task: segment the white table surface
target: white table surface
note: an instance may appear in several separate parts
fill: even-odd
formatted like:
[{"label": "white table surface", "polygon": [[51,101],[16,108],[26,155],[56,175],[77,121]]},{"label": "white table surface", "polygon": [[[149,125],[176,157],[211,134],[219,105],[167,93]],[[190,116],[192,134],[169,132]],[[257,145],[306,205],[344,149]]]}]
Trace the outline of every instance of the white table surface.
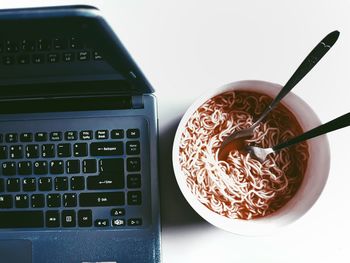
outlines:
[{"label": "white table surface", "polygon": [[325,190],[313,208],[297,222],[270,236],[260,237],[242,237],[220,230],[201,219],[189,206],[181,195],[173,175],[171,160],[172,141],[179,120],[189,105],[204,91],[238,80],[249,79],[258,79],[284,84],[307,54],[327,33],[337,29],[341,32],[340,38],[333,48],[293,91],[310,104],[323,122],[350,111],[350,0],[302,0],[286,1],[270,0],[192,1],[188,0],[166,1],[137,0],[99,1],[0,1],[0,8],[82,3],[95,5],[101,9],[124,44],[155,88],[159,107],[160,141],[160,173],[162,224],[162,258],[165,263],[192,262],[350,262],[350,212],[349,201],[350,176],[348,166],[350,159],[346,151],[350,144],[350,128],[334,132],[329,135],[331,150],[331,169]]}]

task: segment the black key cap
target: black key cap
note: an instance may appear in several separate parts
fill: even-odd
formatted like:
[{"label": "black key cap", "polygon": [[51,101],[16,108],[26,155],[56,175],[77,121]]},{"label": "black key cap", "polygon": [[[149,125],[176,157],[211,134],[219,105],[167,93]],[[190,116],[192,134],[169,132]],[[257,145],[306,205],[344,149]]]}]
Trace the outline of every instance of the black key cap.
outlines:
[{"label": "black key cap", "polygon": [[141,167],[141,162],[140,158],[136,157],[132,157],[134,158],[127,158],[127,171],[131,172],[140,171]]},{"label": "black key cap", "polygon": [[97,130],[95,133],[95,138],[98,139],[108,139],[108,130]]},{"label": "black key cap", "polygon": [[80,39],[76,37],[71,37],[69,43],[70,48],[75,49],[81,49],[83,47],[83,43],[82,43],[81,39]]},{"label": "black key cap", "polygon": [[47,200],[47,206],[50,207],[60,207],[61,205],[61,195],[59,194],[48,194],[47,197],[46,202]]},{"label": "black key cap", "polygon": [[125,203],[125,197],[123,192],[96,192],[92,193],[80,193],[79,196],[79,202],[80,206],[84,207],[105,206],[117,206],[124,205]]},{"label": "black key cap", "polygon": [[32,228],[43,227],[44,225],[44,216],[42,211],[0,211],[0,228]]},{"label": "black key cap", "polygon": [[64,54],[63,52],[62,59],[64,62],[70,62],[74,61],[74,53],[72,52],[65,52]]},{"label": "black key cap", "polygon": [[91,227],[92,225],[92,211],[90,210],[79,210],[78,213],[78,223],[79,227]]},{"label": "black key cap", "polygon": [[67,193],[63,195],[63,206],[66,207],[76,207],[77,205],[77,194],[73,193]]},{"label": "black key cap", "polygon": [[130,218],[132,219],[128,219],[128,226],[141,226],[142,224],[142,218]]},{"label": "black key cap", "polygon": [[16,174],[16,163],[14,162],[5,162],[3,163],[2,164],[2,171],[3,175],[9,175],[7,176],[14,175]]},{"label": "black key cap", "polygon": [[18,178],[8,178],[6,184],[6,188],[7,192],[16,192],[20,191],[20,179]]},{"label": "black key cap", "polygon": [[71,183],[70,181],[71,189],[72,190],[84,190],[85,186],[85,177],[83,176],[75,176],[71,177]]},{"label": "black key cap", "polygon": [[13,202],[12,195],[0,195],[0,209],[5,208],[12,208],[13,206]]},{"label": "black key cap", "polygon": [[97,227],[105,227],[109,226],[109,224],[108,219],[96,219],[94,224],[96,228]]},{"label": "black key cap", "polygon": [[5,182],[3,178],[0,178],[0,193],[4,192],[5,190]]},{"label": "black key cap", "polygon": [[16,41],[10,40],[6,40],[5,43],[5,51],[10,53],[14,52],[18,52],[19,48],[18,42]]},{"label": "black key cap", "polygon": [[10,55],[6,55],[8,56],[3,56],[2,59],[2,63],[5,65],[12,65],[15,61],[14,56]]},{"label": "black key cap", "polygon": [[125,209],[123,208],[114,208],[116,209],[112,209],[111,212],[111,216],[125,216]]},{"label": "black key cap", "polygon": [[74,210],[63,210],[62,213],[62,226],[65,227],[75,227],[76,225],[76,215]]},{"label": "black key cap", "polygon": [[46,211],[46,226],[49,227],[59,227],[60,225],[60,215],[58,210],[48,210],[50,211]]},{"label": "black key cap", "polygon": [[47,55],[47,62],[51,63],[55,63],[59,62],[59,53],[50,53],[48,54]]},{"label": "black key cap", "polygon": [[126,144],[126,153],[129,155],[136,155],[140,154],[140,142],[138,141],[128,141]]},{"label": "black key cap", "polygon": [[18,134],[16,133],[7,133],[5,137],[6,142],[9,143],[14,143],[18,141]]},{"label": "black key cap", "polygon": [[34,208],[41,208],[45,206],[45,196],[42,194],[33,194],[31,197],[31,207]]},{"label": "black key cap", "polygon": [[22,145],[14,145],[10,146],[10,158],[13,159],[19,159],[23,158],[23,149]]},{"label": "black key cap", "polygon": [[69,131],[65,132],[65,140],[71,141],[73,140],[77,140],[78,136],[77,138],[77,132],[75,131]]},{"label": "black key cap", "polygon": [[77,56],[79,61],[88,61],[90,58],[90,53],[87,51],[82,51],[78,52]]},{"label": "black key cap", "polygon": [[51,44],[52,46],[51,39],[47,39],[43,38],[44,39],[39,39],[38,42],[38,50],[43,51],[47,51],[51,49]]},{"label": "black key cap", "polygon": [[38,187],[40,191],[51,191],[52,189],[52,179],[49,177],[40,177],[38,183]]},{"label": "black key cap", "polygon": [[80,139],[83,140],[92,140],[93,138],[93,132],[90,130],[84,130],[86,131],[81,131],[80,134]]},{"label": "black key cap", "polygon": [[80,160],[69,160],[67,161],[66,162],[66,170],[68,174],[71,174],[80,173]]},{"label": "black key cap", "polygon": [[130,188],[140,188],[141,186],[141,175],[139,174],[129,174],[127,177],[127,187]]},{"label": "black key cap", "polygon": [[21,65],[28,64],[29,64],[30,60],[30,58],[28,54],[19,54],[21,55],[17,56],[17,60],[18,64],[23,64]]},{"label": "black key cap", "polygon": [[114,139],[120,139],[124,138],[124,130],[120,129],[115,129],[111,131],[111,138]]},{"label": "black key cap", "polygon": [[57,38],[59,37],[53,39],[53,45],[54,49],[61,50],[67,48],[67,40],[63,38]]},{"label": "black key cap", "polygon": [[83,165],[82,163],[83,168],[83,172],[86,173],[96,173],[97,169],[97,163],[96,159],[86,159],[84,160],[83,161]]},{"label": "black key cap", "polygon": [[27,194],[20,194],[15,196],[15,207],[18,208],[28,208],[29,206],[29,198]]},{"label": "black key cap", "polygon": [[37,132],[35,135],[35,141],[41,142],[43,141],[47,141],[48,136],[46,132]]},{"label": "black key cap", "polygon": [[87,149],[87,143],[78,143],[74,144],[73,148],[73,152],[74,156],[78,157],[87,156],[88,152]]},{"label": "black key cap", "polygon": [[25,178],[23,179],[22,180],[22,187],[23,191],[29,192],[32,191],[36,191],[36,179],[34,178]]},{"label": "black key cap", "polygon": [[117,227],[121,226],[125,226],[125,219],[120,218],[114,219],[116,218],[112,219],[112,226],[117,226]]},{"label": "black key cap", "polygon": [[97,190],[120,189],[124,188],[124,178],[123,174],[115,174],[108,176],[104,175],[96,176],[91,176],[87,177],[87,188],[90,190]]},{"label": "black key cap", "polygon": [[140,136],[140,130],[138,129],[128,129],[126,133],[127,134],[127,138],[139,138]]},{"label": "black key cap", "polygon": [[45,158],[54,158],[55,156],[55,145],[53,144],[43,144],[41,148],[42,148],[42,157]]},{"label": "black key cap", "polygon": [[68,190],[68,177],[56,177],[54,180],[54,189],[57,191],[63,191]]},{"label": "black key cap", "polygon": [[57,147],[57,153],[58,157],[64,158],[65,157],[70,157],[71,155],[71,145],[69,143],[65,143],[63,144],[58,144]]},{"label": "black key cap", "polygon": [[39,156],[39,145],[35,144],[30,144],[32,145],[28,145],[25,147],[26,155],[27,158],[38,158]]},{"label": "black key cap", "polygon": [[53,141],[61,141],[62,139],[62,133],[60,132],[51,132],[50,135],[50,140]]},{"label": "black key cap", "polygon": [[23,142],[32,142],[33,138],[33,134],[31,133],[22,133],[20,136],[20,141]]},{"label": "black key cap", "polygon": [[43,54],[33,54],[32,57],[32,62],[35,64],[41,64],[45,62],[45,55]]},{"label": "black key cap", "polygon": [[64,172],[64,162],[61,160],[54,160],[50,161],[50,173],[53,174],[63,174]]},{"label": "black key cap", "polygon": [[111,156],[122,155],[123,153],[123,143],[121,142],[98,142],[100,143],[94,142],[96,143],[91,143],[90,148],[90,154],[93,156]]},{"label": "black key cap", "polygon": [[129,191],[127,194],[127,199],[128,205],[141,205],[142,201],[142,198],[141,191]]},{"label": "black key cap", "polygon": [[35,161],[33,165],[34,167],[34,174],[40,175],[47,174],[48,172],[48,165],[47,161]]},{"label": "black key cap", "polygon": [[97,60],[102,60],[102,57],[98,51],[93,51],[92,55],[94,60],[99,61]]},{"label": "black key cap", "polygon": [[110,174],[115,172],[124,174],[124,160],[121,158],[110,158],[108,159],[100,159],[99,162],[99,170],[101,173],[105,173]]},{"label": "black key cap", "polygon": [[0,145],[0,159],[7,159],[7,146],[2,145],[1,147]]},{"label": "black key cap", "polygon": [[21,41],[20,46],[23,51],[34,51],[35,49],[35,41],[31,40],[27,40],[25,39]]},{"label": "black key cap", "polygon": [[32,163],[29,161],[22,161],[18,163],[18,173],[21,175],[28,175],[32,174]]}]

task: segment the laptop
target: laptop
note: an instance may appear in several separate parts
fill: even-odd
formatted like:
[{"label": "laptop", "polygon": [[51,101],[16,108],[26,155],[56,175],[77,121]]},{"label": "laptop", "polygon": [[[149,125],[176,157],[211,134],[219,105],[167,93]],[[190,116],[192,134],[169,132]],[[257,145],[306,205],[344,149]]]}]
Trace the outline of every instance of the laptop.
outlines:
[{"label": "laptop", "polygon": [[126,262],[160,262],[160,221],[157,164],[157,124],[156,101],[152,87],[97,9],[90,6],[63,6],[58,7],[0,10],[0,263],[77,262],[121,263]]}]

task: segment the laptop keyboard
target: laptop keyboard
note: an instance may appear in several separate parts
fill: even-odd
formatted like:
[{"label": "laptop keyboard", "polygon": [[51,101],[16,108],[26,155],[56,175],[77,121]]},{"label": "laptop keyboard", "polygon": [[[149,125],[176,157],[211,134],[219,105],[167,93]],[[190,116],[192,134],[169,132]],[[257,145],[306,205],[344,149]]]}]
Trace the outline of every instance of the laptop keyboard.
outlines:
[{"label": "laptop keyboard", "polygon": [[100,228],[121,228],[143,226],[142,212],[138,212],[143,204],[143,198],[141,174],[141,143],[142,129],[130,127],[121,129],[75,130],[30,131],[21,133],[7,132],[0,132],[0,228]]}]

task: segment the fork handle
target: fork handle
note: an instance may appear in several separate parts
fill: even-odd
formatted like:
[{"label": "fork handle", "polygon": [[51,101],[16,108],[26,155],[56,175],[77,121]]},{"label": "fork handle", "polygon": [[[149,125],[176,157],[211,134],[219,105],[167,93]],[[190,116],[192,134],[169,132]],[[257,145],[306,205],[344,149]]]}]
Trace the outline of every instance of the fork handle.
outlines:
[{"label": "fork handle", "polygon": [[327,133],[333,131],[349,126],[350,126],[350,112],[348,113],[343,115],[337,118],[319,126],[300,135],[278,145],[271,148],[275,151],[277,151],[290,146],[298,143]]}]

